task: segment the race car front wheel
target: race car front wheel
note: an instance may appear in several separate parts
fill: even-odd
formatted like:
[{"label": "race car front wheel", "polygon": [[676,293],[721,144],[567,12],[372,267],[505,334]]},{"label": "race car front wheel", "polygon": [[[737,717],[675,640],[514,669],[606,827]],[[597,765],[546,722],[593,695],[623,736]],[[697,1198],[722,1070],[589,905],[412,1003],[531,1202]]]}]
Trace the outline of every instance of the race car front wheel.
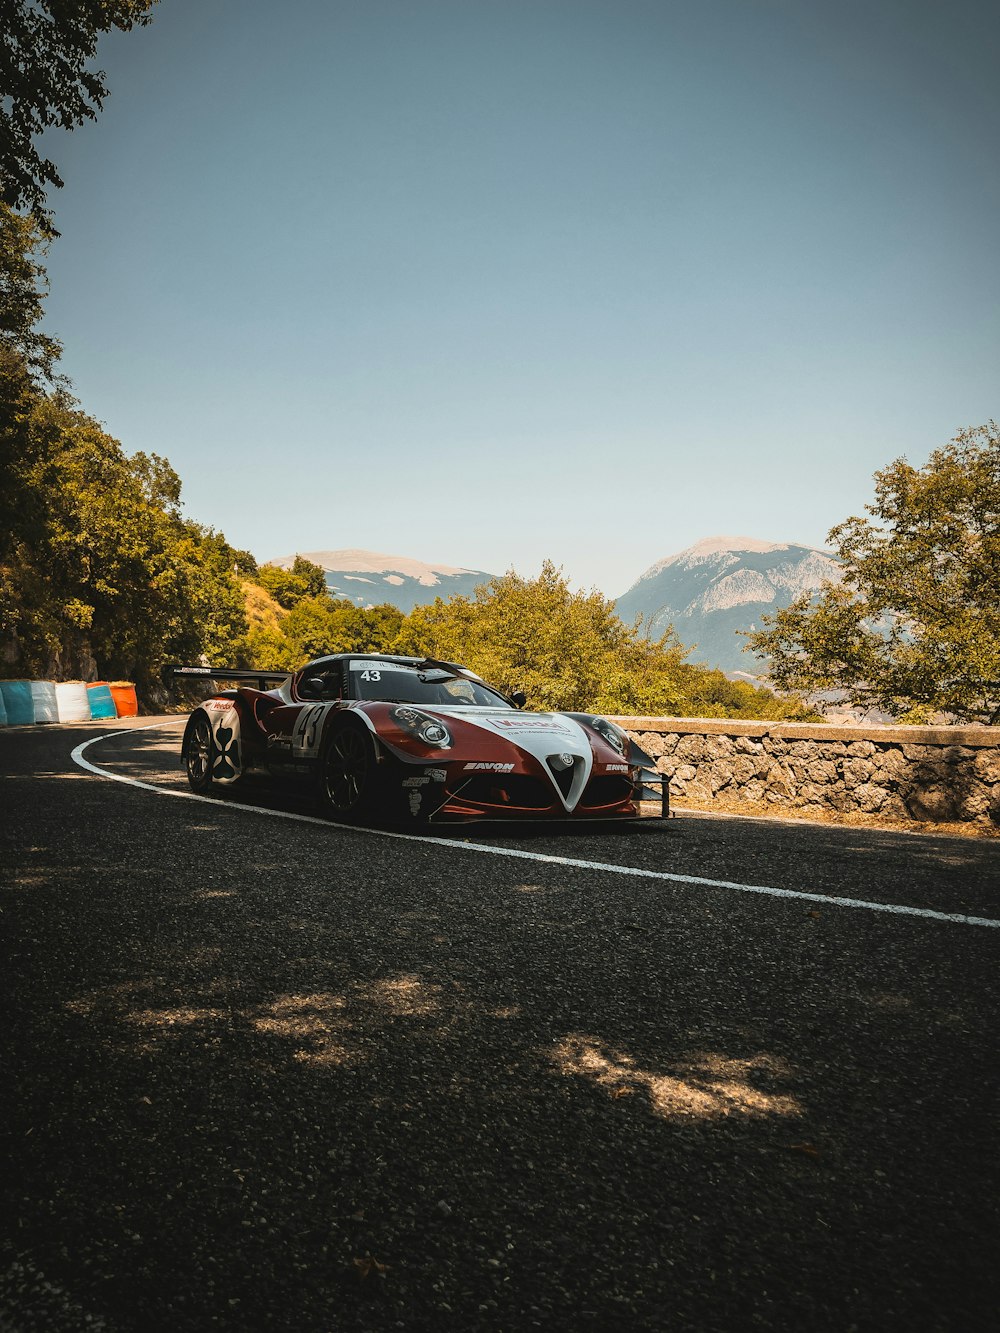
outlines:
[{"label": "race car front wheel", "polygon": [[212,786],[212,766],[214,755],[214,744],[211,723],[204,714],[199,714],[193,721],[186,740],[185,755],[186,770],[189,784],[195,792],[206,793]]},{"label": "race car front wheel", "polygon": [[355,725],[341,725],[332,730],[325,749],[321,765],[320,798],[326,813],[334,819],[359,820],[372,815],[375,781],[375,754],[373,744],[367,733]]}]

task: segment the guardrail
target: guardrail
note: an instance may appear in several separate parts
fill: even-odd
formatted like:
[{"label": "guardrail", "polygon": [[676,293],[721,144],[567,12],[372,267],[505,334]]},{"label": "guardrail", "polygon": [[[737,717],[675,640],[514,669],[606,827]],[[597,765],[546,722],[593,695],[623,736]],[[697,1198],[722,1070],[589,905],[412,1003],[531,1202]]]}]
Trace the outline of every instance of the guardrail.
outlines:
[{"label": "guardrail", "polygon": [[805,814],[862,813],[898,821],[1000,824],[1000,727],[885,727],[658,717],[617,717],[613,719],[656,761],[657,769],[669,779],[669,795],[693,804],[784,808]]}]

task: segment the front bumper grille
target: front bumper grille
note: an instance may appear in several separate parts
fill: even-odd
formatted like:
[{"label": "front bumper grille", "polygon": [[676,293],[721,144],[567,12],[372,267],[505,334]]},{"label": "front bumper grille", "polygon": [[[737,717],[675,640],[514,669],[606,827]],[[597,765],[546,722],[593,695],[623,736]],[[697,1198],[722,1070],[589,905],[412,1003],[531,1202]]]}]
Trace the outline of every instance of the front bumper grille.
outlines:
[{"label": "front bumper grille", "polygon": [[529,775],[509,774],[499,778],[485,774],[472,777],[454,793],[453,800],[479,807],[502,809],[543,810],[556,804],[556,794],[547,782]]},{"label": "front bumper grille", "polygon": [[591,779],[586,787],[577,807],[590,809],[609,806],[633,799],[635,793],[632,781],[622,775],[599,775]]},{"label": "front bumper grille", "polygon": [[[473,776],[448,796],[440,812],[443,816],[469,814],[478,811],[515,817],[519,814],[544,813],[556,818],[565,818],[567,813],[551,783],[529,775],[510,774],[501,776],[483,774]],[[634,799],[634,788],[629,778],[617,775],[600,775],[592,778],[572,813],[592,815],[602,812],[614,812]]]}]

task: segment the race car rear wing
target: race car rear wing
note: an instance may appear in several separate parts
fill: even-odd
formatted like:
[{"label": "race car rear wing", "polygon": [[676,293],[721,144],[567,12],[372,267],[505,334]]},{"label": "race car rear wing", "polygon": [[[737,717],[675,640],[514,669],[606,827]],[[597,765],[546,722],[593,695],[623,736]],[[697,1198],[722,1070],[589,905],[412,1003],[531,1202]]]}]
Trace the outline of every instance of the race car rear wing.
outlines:
[{"label": "race car rear wing", "polygon": [[265,671],[241,668],[168,665],[163,668],[162,678],[165,685],[169,685],[177,679],[239,681],[255,682],[258,689],[262,691],[267,688],[267,682],[283,682],[289,679],[293,673],[288,671]]}]

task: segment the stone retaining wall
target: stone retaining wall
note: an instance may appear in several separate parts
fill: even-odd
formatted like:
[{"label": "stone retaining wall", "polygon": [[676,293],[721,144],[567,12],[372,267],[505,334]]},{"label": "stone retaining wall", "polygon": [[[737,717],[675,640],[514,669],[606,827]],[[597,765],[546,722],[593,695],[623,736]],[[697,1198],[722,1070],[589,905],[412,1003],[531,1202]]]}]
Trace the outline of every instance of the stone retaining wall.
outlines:
[{"label": "stone retaining wall", "polygon": [[860,812],[896,820],[1000,823],[1000,728],[882,727],[844,727],[825,724],[748,722],[714,719],[619,717],[615,719],[656,762],[659,770],[670,777],[670,795],[695,803],[732,802],[793,808],[804,814]]}]

